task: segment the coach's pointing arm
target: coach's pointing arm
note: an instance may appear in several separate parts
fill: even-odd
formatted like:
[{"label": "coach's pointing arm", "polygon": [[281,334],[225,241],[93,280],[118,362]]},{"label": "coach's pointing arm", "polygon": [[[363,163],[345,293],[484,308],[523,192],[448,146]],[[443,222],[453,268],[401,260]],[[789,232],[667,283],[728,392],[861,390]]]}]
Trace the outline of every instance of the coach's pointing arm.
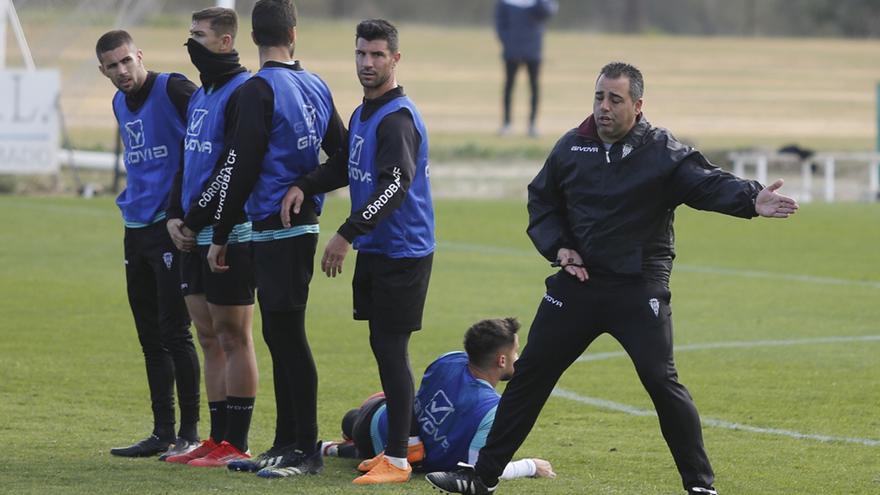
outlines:
[{"label": "coach's pointing arm", "polygon": [[786,218],[797,211],[798,206],[795,200],[775,192],[784,185],[781,178],[765,188],[756,181],[742,179],[722,170],[709,162],[699,153],[693,153],[682,161],[676,168],[671,181],[671,188],[673,200],[671,207],[684,204],[696,209],[714,211],[743,218],[758,216],[774,218]]}]

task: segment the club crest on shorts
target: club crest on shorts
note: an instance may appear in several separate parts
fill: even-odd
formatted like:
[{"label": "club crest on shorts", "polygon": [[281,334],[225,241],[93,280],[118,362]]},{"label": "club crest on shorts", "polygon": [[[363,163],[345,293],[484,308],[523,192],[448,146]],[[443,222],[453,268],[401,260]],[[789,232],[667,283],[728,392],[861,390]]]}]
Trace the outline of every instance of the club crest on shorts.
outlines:
[{"label": "club crest on shorts", "polygon": [[648,302],[655,315],[655,317],[659,316],[659,312],[660,304],[657,298],[651,298]]},{"label": "club crest on shorts", "polygon": [[173,254],[170,252],[165,252],[163,255],[163,260],[168,270],[171,270],[172,265],[173,261]]}]

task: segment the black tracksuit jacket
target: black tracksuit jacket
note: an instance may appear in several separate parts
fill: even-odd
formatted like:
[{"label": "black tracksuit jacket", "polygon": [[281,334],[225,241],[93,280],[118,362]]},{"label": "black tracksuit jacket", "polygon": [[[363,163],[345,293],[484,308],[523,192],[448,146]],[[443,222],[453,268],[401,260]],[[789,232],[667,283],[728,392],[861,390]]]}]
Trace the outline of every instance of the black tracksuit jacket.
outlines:
[{"label": "black tracksuit jacket", "polygon": [[642,278],[668,285],[674,257],[674,209],[681,203],[700,210],[710,210],[744,218],[757,216],[753,202],[763,186],[758,182],[741,179],[712,165],[701,153],[678,141],[666,129],[654,127],[640,114],[635,125],[626,136],[607,151],[597,133],[592,115],[581,126],[568,132],[558,141],[542,169],[528,186],[529,236],[540,253],[549,260],[554,261],[560,248],[574,249],[580,254],[591,278]]}]

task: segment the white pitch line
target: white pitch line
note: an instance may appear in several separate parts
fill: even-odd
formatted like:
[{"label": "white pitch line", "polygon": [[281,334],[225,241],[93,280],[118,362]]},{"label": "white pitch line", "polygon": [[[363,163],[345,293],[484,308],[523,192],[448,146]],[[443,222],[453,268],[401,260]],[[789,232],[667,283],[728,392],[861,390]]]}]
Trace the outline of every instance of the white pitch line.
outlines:
[{"label": "white pitch line", "polygon": [[862,286],[874,288],[880,288],[880,281],[843,279],[839,278],[813,276],[809,275],[780,273],[749,270],[743,270],[713,267],[705,267],[683,264],[681,265],[675,265],[674,270],[695,273],[702,273],[722,275],[729,275],[748,278],[754,278],[771,279],[831,285],[858,286]]},{"label": "white pitch line", "polygon": [[[755,278],[781,280],[827,285],[866,287],[880,289],[880,281],[872,280],[858,280],[829,277],[824,277],[801,274],[792,274],[751,270],[743,270],[719,267],[709,267],[685,264],[675,264],[673,270],[683,272],[733,276],[747,278]],[[471,252],[488,255],[506,255],[520,257],[528,257],[540,260],[541,256],[536,252],[523,249],[466,243],[448,242],[438,242],[438,247],[455,251]]]},{"label": "white pitch line", "polygon": [[[778,340],[737,341],[682,345],[674,347],[674,352],[693,351],[726,348],[746,348],[780,346],[786,346],[843,343],[860,342],[880,342],[880,335],[873,335],[869,336],[849,336]],[[585,354],[578,358],[575,362],[589,362],[624,357],[628,355],[623,351],[613,351],[591,354]]]},{"label": "white pitch line", "polygon": [[[852,443],[872,447],[880,446],[880,440],[848,437],[839,437],[827,435],[803,433],[784,429],[758,427],[711,418],[702,417],[701,421],[703,425],[711,427],[739,431],[746,431],[754,433],[782,436],[797,439],[813,440],[821,442],[837,442]],[[600,408],[624,413],[637,416],[650,417],[656,417],[656,413],[653,411],[611,401],[584,396],[556,387],[550,395],[567,399]]]},{"label": "white pitch line", "polygon": [[[726,348],[749,348],[760,347],[842,343],[855,342],[880,342],[880,334],[870,336],[832,337],[800,339],[792,340],[775,340],[724,342],[676,346],[675,351],[687,351]],[[782,429],[758,427],[711,418],[704,418],[700,419],[704,425],[718,428],[756,433],[783,436],[791,438],[814,440],[822,442],[838,442],[853,443],[869,446],[880,446],[880,440],[803,433]],[[657,416],[653,411],[602,399],[583,396],[557,387],[553,390],[552,395],[560,397],[601,408],[638,416]],[[581,356],[576,362],[596,361],[628,356],[624,351],[598,353]]]}]

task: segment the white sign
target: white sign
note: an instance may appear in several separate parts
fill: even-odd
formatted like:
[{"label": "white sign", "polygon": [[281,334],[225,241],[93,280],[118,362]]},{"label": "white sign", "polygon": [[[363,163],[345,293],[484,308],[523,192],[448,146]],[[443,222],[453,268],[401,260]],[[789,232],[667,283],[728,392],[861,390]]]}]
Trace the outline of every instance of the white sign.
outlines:
[{"label": "white sign", "polygon": [[50,173],[58,170],[57,152],[59,145],[59,122],[57,102],[60,88],[60,76],[58,70],[39,70],[33,71],[8,69],[0,71],[0,173]]}]

